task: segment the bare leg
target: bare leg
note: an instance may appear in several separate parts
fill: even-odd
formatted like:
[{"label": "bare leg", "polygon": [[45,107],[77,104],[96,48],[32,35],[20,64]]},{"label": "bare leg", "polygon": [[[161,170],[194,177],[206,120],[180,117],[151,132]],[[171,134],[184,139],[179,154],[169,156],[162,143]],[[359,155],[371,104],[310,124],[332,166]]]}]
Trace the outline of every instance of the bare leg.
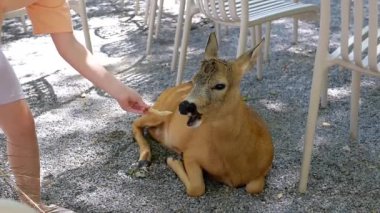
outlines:
[{"label": "bare leg", "polygon": [[[0,127],[4,132],[7,137],[8,142],[7,145],[7,153],[11,169],[15,177],[16,183],[18,187],[36,203],[40,204],[40,168],[39,149],[36,136],[34,120],[27,103],[23,99],[3,105],[0,105]],[[26,198],[20,195],[20,199],[24,202],[28,203]]]}]

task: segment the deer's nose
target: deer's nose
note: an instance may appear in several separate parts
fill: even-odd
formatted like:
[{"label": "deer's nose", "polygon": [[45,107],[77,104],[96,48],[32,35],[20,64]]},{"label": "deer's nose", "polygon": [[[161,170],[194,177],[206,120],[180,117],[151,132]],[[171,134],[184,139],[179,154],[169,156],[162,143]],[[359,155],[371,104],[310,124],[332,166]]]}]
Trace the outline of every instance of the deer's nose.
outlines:
[{"label": "deer's nose", "polygon": [[186,100],[182,102],[179,105],[179,110],[182,115],[187,115],[188,113],[193,114],[197,112],[197,109],[195,104],[193,103],[191,103]]}]

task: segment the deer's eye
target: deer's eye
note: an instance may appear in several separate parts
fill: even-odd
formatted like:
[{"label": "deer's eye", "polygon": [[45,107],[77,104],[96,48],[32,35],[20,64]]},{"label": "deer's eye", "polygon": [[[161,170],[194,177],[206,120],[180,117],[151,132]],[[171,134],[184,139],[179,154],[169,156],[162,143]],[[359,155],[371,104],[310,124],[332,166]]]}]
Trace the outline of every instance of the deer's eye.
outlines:
[{"label": "deer's eye", "polygon": [[217,84],[211,89],[222,90],[225,88],[225,84]]}]

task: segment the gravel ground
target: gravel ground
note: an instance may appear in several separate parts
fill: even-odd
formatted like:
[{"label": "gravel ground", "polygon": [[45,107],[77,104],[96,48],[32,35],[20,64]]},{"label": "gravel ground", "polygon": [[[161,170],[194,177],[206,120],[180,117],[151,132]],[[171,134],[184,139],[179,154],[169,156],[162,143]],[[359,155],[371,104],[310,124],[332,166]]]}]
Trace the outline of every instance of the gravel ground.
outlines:
[{"label": "gravel ground", "polygon": [[[379,111],[380,101],[380,84],[378,79],[365,77],[362,81],[359,140],[355,143],[349,140],[349,119],[350,73],[338,71],[334,66],[330,75],[329,104],[327,108],[320,111],[313,155],[308,192],[303,195],[297,192],[311,79],[319,27],[317,21],[300,21],[299,44],[291,44],[292,30],[291,18],[273,22],[270,62],[264,65],[264,80],[256,81],[255,72],[248,73],[242,81],[242,92],[250,106],[255,108],[267,122],[272,133],[275,150],[274,165],[267,179],[265,192],[257,196],[249,196],[243,188],[229,188],[206,177],[206,194],[198,198],[188,198],[181,182],[165,163],[165,159],[172,154],[156,144],[152,144],[153,160],[146,178],[131,177],[128,171],[138,158],[138,148],[131,133],[131,123],[137,116],[121,110],[115,101],[102,91],[95,88],[81,77],[57,55],[48,36],[32,36],[30,26],[28,32],[23,34],[21,24],[14,20],[7,20],[4,26],[3,49],[16,71],[35,116],[41,152],[42,179],[42,197],[47,204],[54,203],[81,212],[380,212],[380,139]],[[147,32],[142,15],[135,16],[131,1],[123,7],[115,1],[88,0],[89,20],[95,55],[122,81],[138,90],[148,102],[153,103],[162,90],[174,84],[176,74],[170,71],[170,67],[176,18],[175,7],[165,7],[159,38],[154,41],[152,55],[144,58]],[[200,64],[209,33],[213,31],[212,25],[200,15],[194,19],[184,80],[189,80]],[[232,28],[221,38],[220,55],[225,58],[233,58],[236,51],[238,30]],[[0,178],[0,197],[15,198],[15,193],[5,180]],[[7,171],[4,136],[0,134],[0,166]],[[74,16],[76,35],[82,40],[78,16]],[[339,12],[334,12],[332,29],[337,29],[339,21]],[[337,35],[333,35],[332,47],[336,46]],[[340,6],[337,2],[334,11]],[[315,0],[305,1],[319,3]]]}]

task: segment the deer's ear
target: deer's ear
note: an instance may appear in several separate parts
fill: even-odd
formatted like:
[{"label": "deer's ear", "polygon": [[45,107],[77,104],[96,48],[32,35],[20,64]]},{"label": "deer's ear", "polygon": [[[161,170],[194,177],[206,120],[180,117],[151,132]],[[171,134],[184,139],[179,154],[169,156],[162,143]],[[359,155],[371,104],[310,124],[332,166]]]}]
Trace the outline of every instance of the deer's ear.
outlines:
[{"label": "deer's ear", "polygon": [[205,47],[205,52],[204,59],[207,60],[212,58],[216,58],[217,57],[218,45],[218,44],[215,32],[212,32],[209,36],[209,37],[206,48]]},{"label": "deer's ear", "polygon": [[260,42],[259,44],[258,44],[252,49],[243,54],[236,59],[234,63],[235,68],[240,71],[242,75],[243,74],[252,67],[255,63],[257,58],[261,51],[261,48],[264,42],[264,37]]}]

